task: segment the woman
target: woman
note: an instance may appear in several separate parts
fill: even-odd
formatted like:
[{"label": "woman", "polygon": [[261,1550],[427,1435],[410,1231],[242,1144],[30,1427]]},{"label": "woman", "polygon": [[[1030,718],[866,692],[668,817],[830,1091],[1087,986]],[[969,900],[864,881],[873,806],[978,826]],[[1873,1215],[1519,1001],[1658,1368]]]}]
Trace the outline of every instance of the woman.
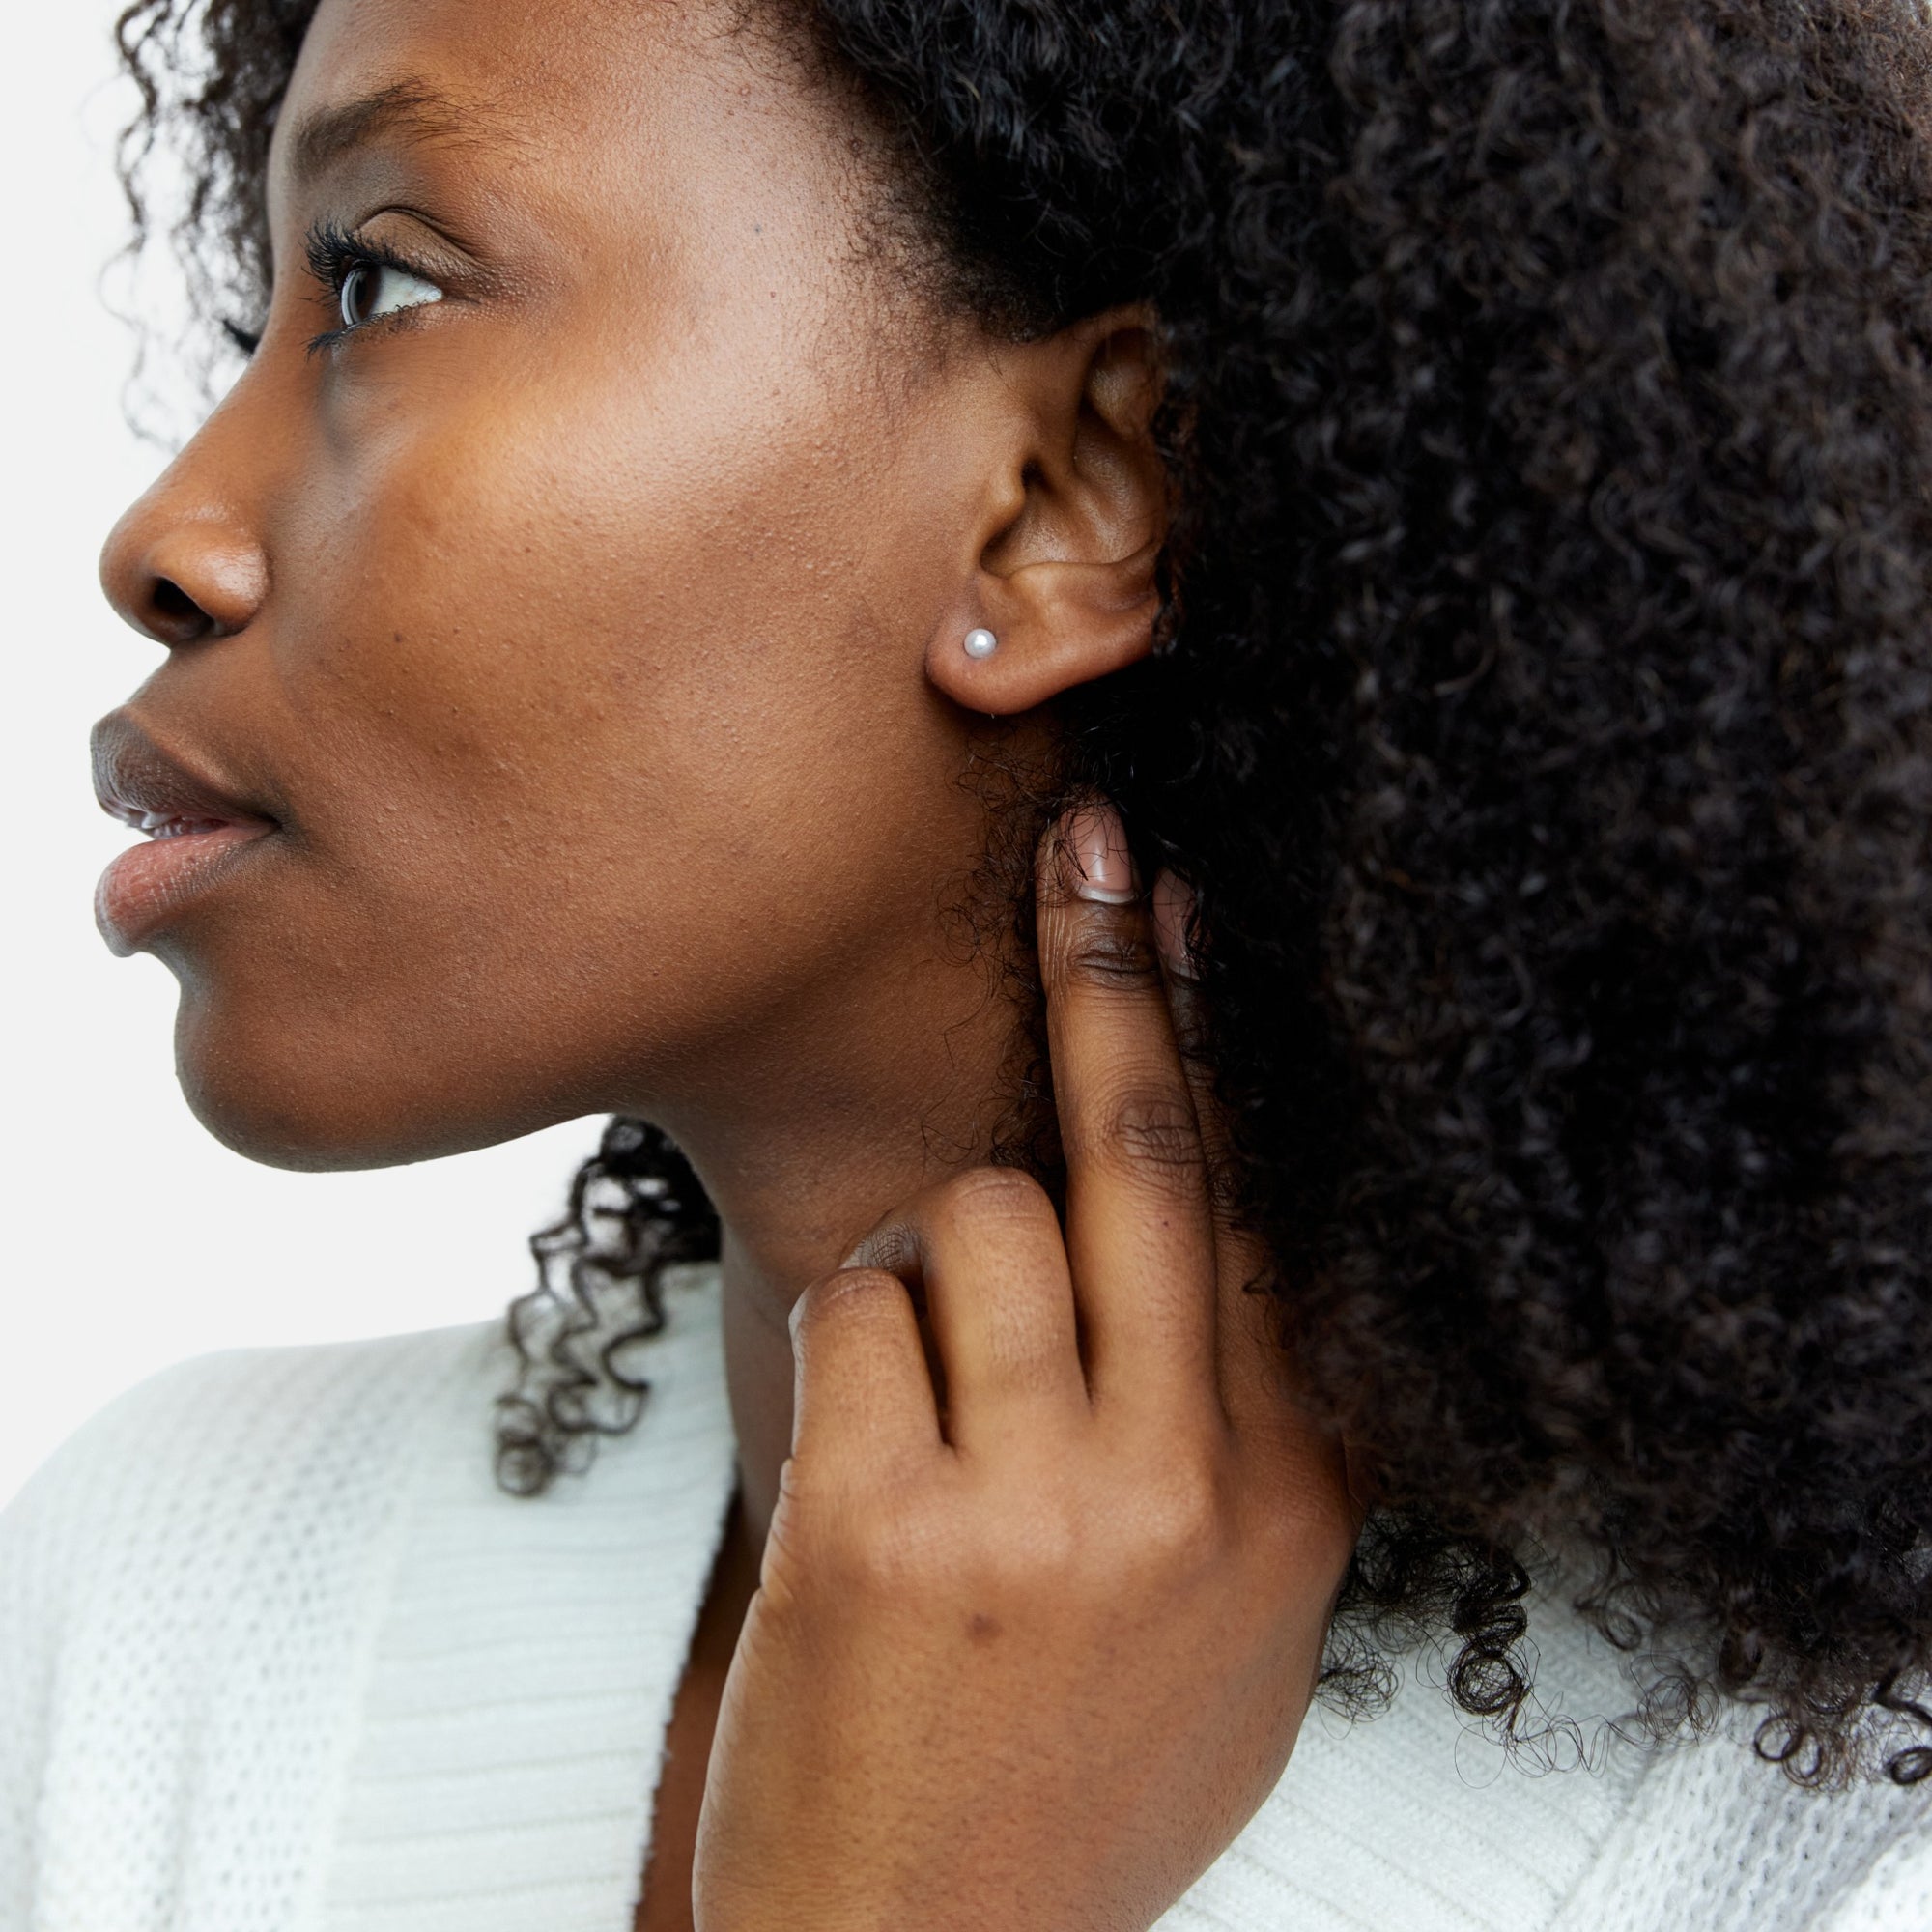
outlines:
[{"label": "woman", "polygon": [[103,932],[177,972],[183,1083],[230,1146],[291,1167],[408,1162],[603,1109],[616,1116],[511,1328],[188,1364],[121,1401],[55,1459],[5,1523],[0,1900],[33,1927],[894,1927],[1922,1925],[1928,1907],[1932,1294],[1928,1295],[1928,220],[1923,26],[1903,0],[1338,5],[711,0],[644,9],[483,0],[138,0],[121,29],[155,136],[186,136],[197,285],[249,358],[232,392],[107,544],[107,593],[168,658],[96,738],[102,803],[154,836],[101,881]]}]

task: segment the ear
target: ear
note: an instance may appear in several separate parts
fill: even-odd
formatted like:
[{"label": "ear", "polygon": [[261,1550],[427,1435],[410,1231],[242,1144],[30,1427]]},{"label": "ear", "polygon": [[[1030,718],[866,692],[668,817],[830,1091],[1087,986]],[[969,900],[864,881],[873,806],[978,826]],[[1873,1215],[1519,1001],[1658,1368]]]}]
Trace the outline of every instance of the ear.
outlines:
[{"label": "ear", "polygon": [[[972,535],[979,561],[926,646],[926,675],[952,701],[981,714],[1011,715],[1041,705],[1069,688],[1118,669],[1151,653],[1159,611],[1156,565],[1168,527],[1168,477],[1151,427],[1163,392],[1159,344],[1151,316],[1133,308],[1093,317],[1044,341],[1015,346],[1007,374],[1021,407],[1025,433],[1008,447],[1002,473],[989,479],[983,526]],[[975,632],[992,634],[994,648],[970,651],[966,640]]]}]

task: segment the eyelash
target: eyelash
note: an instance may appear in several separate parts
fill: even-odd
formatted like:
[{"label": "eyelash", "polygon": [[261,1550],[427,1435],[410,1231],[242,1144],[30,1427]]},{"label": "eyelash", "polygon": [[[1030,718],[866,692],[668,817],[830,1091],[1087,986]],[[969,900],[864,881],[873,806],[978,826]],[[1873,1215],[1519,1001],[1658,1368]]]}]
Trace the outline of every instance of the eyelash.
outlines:
[{"label": "eyelash", "polygon": [[[339,303],[348,279],[357,269],[384,267],[427,280],[417,266],[380,245],[359,242],[332,221],[319,220],[305,238],[305,256],[310,270]],[[218,325],[229,342],[245,357],[252,357],[260,346],[262,331],[225,318]],[[346,325],[320,333],[307,344],[310,354],[322,351],[373,325],[366,324],[354,327]]]},{"label": "eyelash", "polygon": [[[307,234],[304,252],[310,272],[340,302],[348,279],[358,269],[385,268],[427,281],[432,280],[420,267],[378,243],[360,241],[329,219],[316,221]],[[405,309],[394,315],[356,325],[346,324],[314,336],[307,345],[310,354],[318,354],[340,343],[352,335],[413,313]]]}]

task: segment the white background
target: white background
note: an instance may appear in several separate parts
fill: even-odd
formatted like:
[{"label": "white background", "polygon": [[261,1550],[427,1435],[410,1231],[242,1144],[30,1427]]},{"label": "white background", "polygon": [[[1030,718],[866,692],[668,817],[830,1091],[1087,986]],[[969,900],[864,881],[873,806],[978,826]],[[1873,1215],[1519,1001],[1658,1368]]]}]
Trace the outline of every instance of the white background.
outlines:
[{"label": "white background", "polygon": [[577,1122],[504,1148],[423,1166],[361,1175],[298,1176],[256,1167],[217,1146],[190,1117],[175,1086],[170,1046],[175,982],[152,958],[113,959],[92,927],[92,883],[128,835],[97,811],[86,768],[87,726],[147,676],[159,651],[123,627],[98,593],[95,560],[105,530],[166,459],[128,431],[121,412],[132,338],[102,303],[99,273],[122,241],[125,216],[111,168],[111,136],[129,104],[115,76],[109,26],[120,0],[66,0],[10,19],[4,43],[14,85],[0,127],[0,179],[8,183],[7,237],[0,254],[0,551],[7,623],[0,675],[0,730],[9,822],[0,927],[0,1506],[53,1445],[111,1395],[165,1363],[215,1348],[335,1339],[490,1318],[528,1283],[525,1236],[556,1212],[571,1168],[595,1140],[595,1123]]}]

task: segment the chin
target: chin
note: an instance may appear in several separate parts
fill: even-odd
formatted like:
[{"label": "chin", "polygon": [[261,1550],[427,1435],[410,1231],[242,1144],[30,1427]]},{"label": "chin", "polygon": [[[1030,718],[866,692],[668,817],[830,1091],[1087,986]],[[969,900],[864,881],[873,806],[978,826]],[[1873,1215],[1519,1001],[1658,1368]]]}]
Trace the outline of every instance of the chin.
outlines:
[{"label": "chin", "polygon": [[296,1171],[322,1172],[367,1169],[404,1165],[461,1151],[392,1117],[376,1121],[323,1090],[290,1091],[275,1080],[251,1078],[244,1070],[223,1069],[219,1074],[185,1062],[179,1067],[182,1090],[195,1118],[213,1137],[234,1151],[262,1165]]},{"label": "chin", "polygon": [[320,1172],[400,1166],[474,1150],[551,1123],[547,1118],[526,1122],[478,1117],[442,1091],[366,1037],[334,1039],[311,1027],[293,1026],[280,1016],[264,1025],[249,1025],[245,1016],[185,995],[178,1012],[175,1042],[178,1079],[195,1119],[219,1142],[252,1161],[287,1170]]}]

